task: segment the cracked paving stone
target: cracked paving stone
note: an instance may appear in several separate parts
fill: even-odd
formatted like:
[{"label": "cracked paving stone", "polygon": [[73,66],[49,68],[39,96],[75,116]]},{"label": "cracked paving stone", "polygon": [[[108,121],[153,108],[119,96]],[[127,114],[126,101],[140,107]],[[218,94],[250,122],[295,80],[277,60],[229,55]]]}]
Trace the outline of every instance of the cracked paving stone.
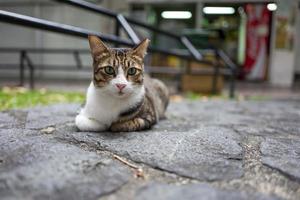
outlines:
[{"label": "cracked paving stone", "polygon": [[[194,124],[207,125],[219,125],[238,124],[253,123],[257,122],[257,119],[247,115],[245,111],[240,108],[240,103],[232,101],[218,101],[200,102],[196,102],[190,101],[192,102],[186,102],[171,104],[168,109],[169,113],[166,114],[171,118],[178,117],[185,122],[187,116]],[[172,124],[177,128],[176,124]]]},{"label": "cracked paving stone", "polygon": [[262,161],[264,164],[280,171],[286,175],[295,179],[299,181],[300,181],[300,139],[278,138],[266,138],[266,140],[262,142],[261,147],[262,157]]},{"label": "cracked paving stone", "polygon": [[17,110],[11,110],[4,112],[0,112],[0,129],[18,128],[24,128],[27,115],[27,111]]},{"label": "cracked paving stone", "polygon": [[60,143],[50,137],[43,135],[33,134],[34,130],[6,129],[0,131],[0,199],[81,199],[88,200],[97,198],[115,191],[128,182],[132,175],[131,171],[127,167],[112,159],[108,155],[85,151],[76,146],[66,143]]},{"label": "cracked paving stone", "polygon": [[[226,101],[214,100],[216,101],[200,102],[196,101],[192,102],[186,101],[179,103],[174,103],[170,105],[167,115],[168,115],[169,119],[180,121],[186,121],[186,117],[192,121],[191,125],[207,125],[222,126],[239,125],[255,127],[267,127],[271,128],[288,127],[284,130],[290,130],[291,134],[299,134],[300,126],[300,108],[298,105],[299,102],[265,101],[245,101],[241,102],[231,101]],[[173,123],[173,131],[180,127]],[[171,130],[171,127],[166,126],[167,130]],[[286,135],[286,132],[282,133]]]},{"label": "cracked paving stone", "polygon": [[71,131],[69,129],[58,131],[56,137],[64,140],[76,142],[83,142],[95,147],[107,150],[126,157],[135,161],[144,163],[156,168],[159,168],[179,175],[201,180],[222,180],[238,178],[243,175],[242,162],[242,148],[239,146],[240,136],[232,130],[222,127],[198,126],[197,128],[188,130],[185,132],[172,132],[160,130],[156,130],[140,132],[124,133],[90,133]]},{"label": "cracked paving stone", "polygon": [[268,196],[262,194],[256,193],[251,193],[251,194],[234,190],[223,190],[215,188],[206,184],[192,184],[176,186],[177,185],[171,185],[156,183],[152,183],[141,188],[136,192],[134,200],[152,200],[155,195],[155,200],[195,200],[193,199],[202,200],[220,200],[218,199],[227,200],[231,200],[236,199],[243,200],[247,200],[251,199],[256,200],[274,200],[279,198]]},{"label": "cracked paving stone", "polygon": [[[270,135],[274,134],[274,128],[269,128],[268,124],[274,123],[273,121],[287,117],[286,123],[297,120],[300,113],[298,105],[294,102],[286,104],[285,102],[275,101],[251,102],[218,101],[202,102],[197,102],[188,101],[184,102],[171,104],[168,110],[168,119],[160,122],[150,131],[146,131],[137,133],[84,133],[76,132],[75,129],[61,130],[57,137],[62,139],[69,140],[80,141],[99,148],[111,151],[124,156],[137,162],[141,162],[149,165],[158,168],[184,176],[201,180],[223,180],[239,178],[243,175],[242,162],[242,149],[239,144],[241,141],[241,135],[245,136],[245,134],[262,135],[266,132]],[[276,134],[288,134],[279,130]],[[236,128],[242,131],[235,132]]]},{"label": "cracked paving stone", "polygon": [[38,107],[31,109],[28,110],[28,114],[26,124],[26,128],[29,129],[41,129],[47,127],[65,123],[70,121],[74,121],[74,117],[79,109],[79,105],[73,104],[57,104],[59,105],[55,105],[40,107]]},{"label": "cracked paving stone", "polygon": [[[143,163],[151,167],[174,173],[178,175],[203,181],[220,181],[225,183],[229,181],[242,180],[244,174],[243,163],[243,151],[240,144],[245,137],[255,136],[263,140],[261,144],[261,160],[266,167],[276,169],[290,180],[295,179],[300,180],[300,149],[300,110],[299,101],[244,101],[240,102],[232,101],[217,100],[207,102],[193,101],[185,101],[178,103],[171,103],[167,113],[168,119],[160,122],[149,131],[126,133],[94,133],[78,132],[74,125],[74,119],[80,105],[64,104],[12,111],[0,113],[0,197],[4,199],[74,199],[95,199],[115,192],[132,178],[132,172],[127,166],[111,158],[111,153],[126,157],[132,161]],[[153,184],[138,190],[136,198],[140,199],[148,194],[150,197],[162,195],[161,199],[191,199],[192,197],[203,198],[208,195],[209,199],[249,199],[244,192],[217,189],[207,185],[198,184],[177,186]],[[260,194],[251,193],[253,199],[275,199],[272,197],[265,197]],[[41,130],[47,130],[50,126],[56,129],[49,134],[43,134]],[[101,150],[96,153],[87,149]]]}]

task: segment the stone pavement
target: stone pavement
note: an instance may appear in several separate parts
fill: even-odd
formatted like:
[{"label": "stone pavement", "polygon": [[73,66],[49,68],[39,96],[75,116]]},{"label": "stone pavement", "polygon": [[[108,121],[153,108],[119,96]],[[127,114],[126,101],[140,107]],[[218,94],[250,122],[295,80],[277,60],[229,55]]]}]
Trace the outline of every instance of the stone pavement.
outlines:
[{"label": "stone pavement", "polygon": [[240,101],[213,100],[208,102],[194,101],[185,101],[171,104],[168,110],[168,119],[160,122],[151,130],[142,132],[122,133],[94,133],[78,132],[74,126],[73,120],[79,105],[57,105],[28,109],[7,111],[0,113],[0,199],[104,199],[108,200],[121,199],[159,199],[175,200],[208,199],[263,199],[300,199],[300,101]]}]

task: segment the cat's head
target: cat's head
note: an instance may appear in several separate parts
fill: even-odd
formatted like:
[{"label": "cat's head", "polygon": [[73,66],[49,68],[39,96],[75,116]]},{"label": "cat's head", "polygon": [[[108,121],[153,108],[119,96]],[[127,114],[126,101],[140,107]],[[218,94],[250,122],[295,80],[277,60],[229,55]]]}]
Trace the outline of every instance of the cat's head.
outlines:
[{"label": "cat's head", "polygon": [[134,48],[110,48],[103,43],[97,36],[89,36],[89,41],[91,52],[93,59],[93,70],[94,68],[93,80],[94,86],[103,92],[114,96],[120,98],[125,98],[138,92],[143,88],[144,69],[144,65],[143,61],[150,41],[147,39],[144,40]]}]

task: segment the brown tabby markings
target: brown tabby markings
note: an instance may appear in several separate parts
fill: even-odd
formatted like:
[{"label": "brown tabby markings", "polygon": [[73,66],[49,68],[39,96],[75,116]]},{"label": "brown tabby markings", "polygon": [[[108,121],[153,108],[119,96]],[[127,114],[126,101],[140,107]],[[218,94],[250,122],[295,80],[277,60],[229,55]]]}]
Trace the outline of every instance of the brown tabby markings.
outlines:
[{"label": "brown tabby markings", "polygon": [[168,105],[169,99],[168,89],[166,87],[161,81],[147,77],[145,77],[144,83],[146,91],[145,96],[141,103],[138,103],[137,107],[129,111],[130,112],[125,111],[125,114],[121,113],[119,117],[119,120],[115,122],[111,125],[110,130],[116,132],[133,131],[137,131],[151,128],[151,126],[158,122],[159,119],[165,119],[165,111]]},{"label": "brown tabby markings", "polygon": [[[145,89],[145,97],[133,107],[120,113],[118,120],[112,123],[110,130],[119,132],[126,131],[136,131],[148,129],[160,119],[164,118],[165,111],[168,104],[169,95],[168,90],[164,84],[160,81],[146,76],[144,78],[144,66],[143,61],[149,41],[147,38],[133,49],[113,48],[109,48],[96,36],[89,36],[89,40],[93,58],[94,76],[93,81],[95,86],[102,87],[109,83],[116,75],[109,75],[104,72],[105,66],[110,66],[114,68],[116,74],[118,74],[119,67],[122,67],[127,80],[138,85],[144,85]],[[127,72],[130,67],[135,67],[137,70],[137,74],[129,76]]]},{"label": "brown tabby markings", "polygon": [[116,76],[114,75],[108,75],[104,72],[104,68],[107,66],[112,66],[117,74],[118,74],[118,70],[119,66],[121,66],[125,74],[127,74],[127,70],[131,67],[135,67],[138,71],[135,76],[130,76],[126,75],[127,80],[132,82],[135,84],[142,84],[143,82],[143,64],[141,61],[137,56],[131,55],[130,49],[114,48],[116,49],[110,49],[110,51],[101,55],[97,56],[93,63],[94,67],[94,84],[99,87],[102,87],[106,85],[111,80]]}]

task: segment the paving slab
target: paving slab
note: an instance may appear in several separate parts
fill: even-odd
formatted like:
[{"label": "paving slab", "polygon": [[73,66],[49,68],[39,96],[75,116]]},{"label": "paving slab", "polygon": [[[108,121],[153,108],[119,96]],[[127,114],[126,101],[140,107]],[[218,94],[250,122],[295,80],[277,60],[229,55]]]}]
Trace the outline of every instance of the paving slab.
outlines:
[{"label": "paving slab", "polygon": [[144,186],[138,190],[137,190],[135,198],[137,200],[152,200],[155,195],[155,200],[196,200],[194,199],[201,200],[220,200],[218,199],[227,200],[232,200],[236,199],[241,200],[246,200],[250,199],[257,200],[275,200],[280,198],[255,193],[249,194],[251,193],[242,192],[235,190],[220,190],[206,184],[195,184],[179,185],[181,186],[163,184],[155,183],[151,183],[151,184]]},{"label": "paving slab", "polygon": [[69,121],[73,121],[75,116],[78,111],[80,107],[79,105],[71,104],[69,105],[59,104],[57,105],[50,106],[44,107],[38,107],[31,109],[27,110],[28,114],[26,120],[26,129],[39,129],[44,128],[49,126],[53,126],[59,124],[63,124]]},{"label": "paving slab", "polygon": [[261,150],[262,152],[262,162],[267,165],[271,167],[279,170],[283,173],[291,177],[300,181],[300,139],[277,138],[266,138],[266,139],[262,144]]},{"label": "paving slab", "polygon": [[0,132],[0,192],[1,199],[94,199],[110,193],[118,189],[128,181],[131,176],[130,171],[118,162],[105,155],[97,154],[94,152],[85,151],[74,145],[59,143],[52,139],[43,135],[39,135],[38,131],[34,131],[15,129],[2,129]]},{"label": "paving slab", "polygon": [[[79,132],[74,125],[74,118],[80,106],[76,104],[62,104],[25,109],[0,112],[0,195],[1,199],[116,199],[132,194],[129,199],[146,199],[156,194],[157,199],[241,199],[300,199],[300,101],[236,101],[216,100],[204,102],[184,100],[178,103],[171,103],[167,112],[167,119],[160,122],[150,130],[146,131],[126,133],[97,133]],[[114,159],[114,153],[134,165],[144,168],[148,174],[145,178],[136,179],[134,169],[124,162]],[[268,183],[266,188],[258,188],[261,184],[249,184],[258,180]]]},{"label": "paving slab", "polygon": [[222,127],[198,126],[197,129],[187,129],[185,132],[181,131],[174,132],[153,130],[149,131],[116,134],[106,133],[85,133],[73,132],[70,136],[70,131],[63,131],[57,134],[57,137],[71,141],[77,141],[84,142],[88,144],[126,157],[137,162],[141,162],[156,168],[158,168],[184,176],[201,180],[210,180],[231,179],[240,177],[243,173],[242,166],[242,149],[238,143],[240,136],[232,130]]}]

